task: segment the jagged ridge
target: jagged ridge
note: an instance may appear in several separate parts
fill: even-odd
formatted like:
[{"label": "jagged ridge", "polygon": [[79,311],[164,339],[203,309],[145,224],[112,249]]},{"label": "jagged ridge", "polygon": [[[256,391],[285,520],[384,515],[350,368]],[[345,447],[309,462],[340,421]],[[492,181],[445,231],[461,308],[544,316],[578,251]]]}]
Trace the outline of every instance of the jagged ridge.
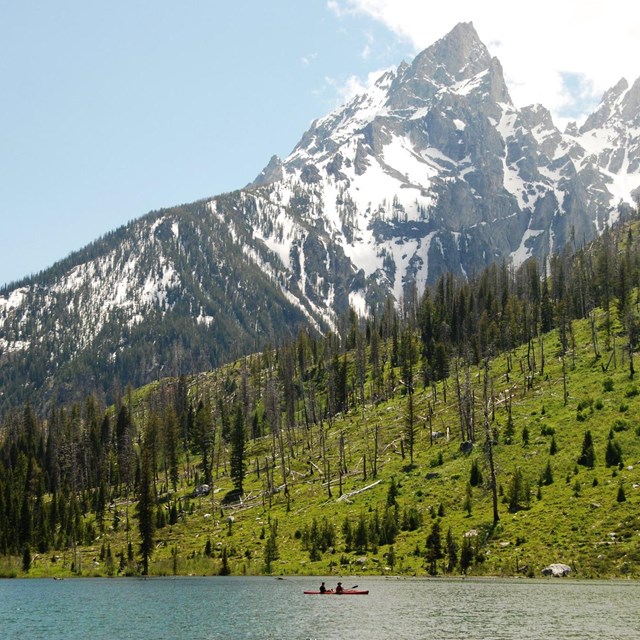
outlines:
[{"label": "jagged ridge", "polygon": [[506,259],[517,265],[534,255],[542,261],[570,241],[586,241],[630,211],[640,183],[640,83],[618,82],[583,126],[559,132],[548,111],[539,105],[517,110],[510,98],[499,61],[491,57],[471,23],[462,23],[412,61],[382,75],[371,89],[314,123],[284,162],[274,157],[254,183],[244,189],[190,205],[151,213],[37,276],[8,288],[0,297],[0,407],[7,407],[44,391],[44,398],[65,399],[79,390],[113,394],[113,385],[140,384],[160,376],[203,370],[308,327],[315,331],[339,330],[339,317],[351,306],[363,313],[380,306],[390,293],[397,300],[448,272],[467,278],[495,260]]}]

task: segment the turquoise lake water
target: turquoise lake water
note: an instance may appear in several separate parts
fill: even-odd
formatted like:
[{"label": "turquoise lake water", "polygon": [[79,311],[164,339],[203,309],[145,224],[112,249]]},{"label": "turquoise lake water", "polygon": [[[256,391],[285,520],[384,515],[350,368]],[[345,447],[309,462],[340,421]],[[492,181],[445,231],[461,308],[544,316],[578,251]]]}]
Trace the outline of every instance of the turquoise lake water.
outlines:
[{"label": "turquoise lake water", "polygon": [[[369,596],[306,596],[302,590],[318,588],[320,579],[286,578],[195,577],[191,578],[115,579],[37,579],[0,581],[0,638],[8,640],[68,639],[150,639],[179,638],[185,640],[261,639],[265,640],[402,639],[590,639],[607,640],[640,639],[640,581],[572,581],[564,579],[541,580],[344,578],[342,584],[371,590]],[[326,580],[329,587],[335,584],[335,578]]]}]

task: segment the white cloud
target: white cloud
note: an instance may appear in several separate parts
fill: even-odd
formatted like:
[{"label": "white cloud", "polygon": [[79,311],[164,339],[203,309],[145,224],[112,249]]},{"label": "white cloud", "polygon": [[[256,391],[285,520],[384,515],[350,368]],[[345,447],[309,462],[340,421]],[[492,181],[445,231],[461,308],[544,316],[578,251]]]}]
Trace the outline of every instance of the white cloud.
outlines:
[{"label": "white cloud", "polygon": [[623,0],[543,0],[514,9],[512,0],[457,0],[448,4],[430,0],[331,0],[327,6],[338,15],[353,14],[367,15],[382,23],[400,38],[410,43],[417,53],[445,35],[459,22],[472,21],[481,39],[502,64],[511,96],[517,106],[542,102],[560,120],[570,117],[577,118],[593,108],[604,92],[624,76],[631,83],[640,76],[640,57],[637,52],[640,41],[640,3]]},{"label": "white cloud", "polygon": [[362,52],[360,56],[364,59],[368,59],[370,55],[375,46],[375,40],[373,35],[370,31],[364,34],[366,39],[366,43]]},{"label": "white cloud", "polygon": [[353,74],[343,81],[337,81],[335,78],[325,77],[325,83],[333,88],[336,93],[337,98],[336,107],[344,104],[356,95],[365,91],[374,84],[379,77],[390,69],[379,69],[369,73],[365,80]]}]

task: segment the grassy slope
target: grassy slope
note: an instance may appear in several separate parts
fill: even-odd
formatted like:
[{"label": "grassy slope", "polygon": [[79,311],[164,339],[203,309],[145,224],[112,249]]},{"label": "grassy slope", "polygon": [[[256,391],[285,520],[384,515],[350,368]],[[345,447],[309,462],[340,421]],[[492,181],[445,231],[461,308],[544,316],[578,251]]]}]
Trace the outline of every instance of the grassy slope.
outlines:
[{"label": "grassy slope", "polygon": [[[319,427],[314,427],[306,447],[298,444],[289,477],[289,499],[280,491],[269,499],[263,495],[264,473],[257,477],[254,463],[270,455],[271,437],[249,445],[245,504],[222,508],[219,500],[233,486],[228,476],[220,473],[211,496],[189,500],[189,513],[179,523],[156,530],[157,548],[150,565],[151,574],[214,574],[220,572],[222,548],[226,548],[232,574],[256,574],[264,571],[264,554],[271,523],[277,522],[278,559],[270,567],[273,574],[426,574],[425,543],[439,509],[445,511],[440,520],[443,538],[450,527],[459,547],[466,532],[478,532],[472,539],[485,560],[471,566],[469,573],[487,575],[539,574],[548,563],[561,562],[571,565],[578,576],[640,576],[640,425],[637,418],[640,401],[622,354],[623,338],[617,338],[616,361],[603,373],[612,349],[602,348],[602,358],[595,359],[588,323],[574,322],[575,349],[566,356],[568,403],[564,402],[562,366],[556,332],[544,337],[545,364],[544,377],[537,375],[532,389],[526,391],[519,363],[526,358],[526,348],[512,353],[513,371],[507,383],[505,355],[489,364],[497,404],[492,428],[501,434],[495,450],[501,496],[499,525],[492,530],[491,491],[485,486],[473,488],[471,515],[463,508],[472,461],[477,458],[486,484],[489,474],[483,449],[481,369],[470,371],[476,399],[477,442],[472,454],[460,454],[460,431],[453,379],[447,381],[447,404],[443,400],[443,385],[439,383],[433,429],[450,432],[450,439],[442,438],[431,444],[425,419],[420,420],[413,468],[400,453],[406,401],[399,395],[388,403],[357,410],[326,428],[332,469],[338,469],[338,438],[343,432],[348,473],[343,479],[343,494],[358,490],[380,480],[379,484],[345,500],[338,500],[338,479],[333,476],[331,500],[320,472],[309,461],[321,468]],[[370,516],[375,508],[382,514],[392,477],[399,486],[399,511],[414,504],[424,517],[420,530],[400,532],[394,544],[395,564],[389,567],[387,545],[359,553],[345,553],[341,530],[345,517]],[[314,519],[332,521],[337,531],[336,548],[312,562],[298,535]],[[107,575],[107,565],[99,559],[101,544],[109,542],[114,555],[127,547],[124,526],[117,533],[110,529],[94,546],[81,548],[83,575]],[[510,513],[505,499],[516,467],[531,486],[530,508]],[[53,552],[34,559],[30,575],[68,575],[72,558],[68,551],[52,564]],[[621,469],[605,467],[605,450],[609,431],[618,419],[627,428],[614,434],[622,448],[624,465]],[[593,434],[596,456],[594,470],[576,465],[586,429]],[[371,462],[374,426],[379,426],[380,438],[377,478],[363,473],[363,454]],[[502,392],[511,391],[515,434],[513,445],[503,444],[507,415]],[[434,402],[431,390],[416,393],[417,415],[427,416],[427,402]],[[20,559],[5,559],[1,570],[5,575],[20,574]],[[550,460],[554,482],[539,488],[538,480]],[[137,556],[137,530],[132,508],[131,534]],[[554,456],[549,456],[552,430],[559,450]],[[214,549],[213,558],[203,555],[208,538]],[[522,445],[522,428],[528,428],[529,444]],[[626,502],[617,501],[620,485],[625,490]],[[281,484],[281,469],[275,468],[275,484]],[[194,486],[182,486],[181,495],[188,496]],[[612,391],[604,391],[604,379],[611,379]],[[589,401],[579,416],[577,406],[582,401]],[[605,345],[604,328],[599,329],[600,344]],[[443,559],[437,565],[439,574],[445,568]],[[536,356],[539,372],[540,354],[538,343]],[[205,384],[206,376],[200,376],[198,384]]]}]

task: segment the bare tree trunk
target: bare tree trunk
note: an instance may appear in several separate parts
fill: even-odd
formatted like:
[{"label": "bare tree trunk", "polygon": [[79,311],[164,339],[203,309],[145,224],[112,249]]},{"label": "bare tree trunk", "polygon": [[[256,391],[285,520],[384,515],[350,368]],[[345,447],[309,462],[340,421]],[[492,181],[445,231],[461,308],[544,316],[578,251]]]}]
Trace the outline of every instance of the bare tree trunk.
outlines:
[{"label": "bare tree trunk", "polygon": [[327,455],[326,444],[326,435],[324,425],[322,421],[320,423],[321,443],[322,457],[326,480],[327,480],[327,485],[328,497],[332,498],[331,489],[330,463]]},{"label": "bare tree trunk", "polygon": [[373,477],[377,477],[377,461],[378,457],[379,439],[379,425],[377,421],[376,421],[374,433],[374,448],[373,471]]},{"label": "bare tree trunk", "polygon": [[456,392],[458,404],[458,411],[460,424],[461,434],[461,441],[463,442],[467,441],[465,429],[464,410],[462,404],[462,397],[460,381],[458,364],[458,360],[456,357],[455,363],[456,385]]},{"label": "bare tree trunk", "polygon": [[566,407],[568,400],[567,382],[566,369],[564,351],[562,354],[562,364],[563,386],[563,402]]},{"label": "bare tree trunk", "polygon": [[600,359],[601,355],[599,351],[598,341],[596,328],[595,317],[595,312],[592,312],[589,317],[590,321],[592,338],[592,343],[596,360]]},{"label": "bare tree trunk", "polygon": [[493,521],[494,525],[499,522],[497,482],[493,450],[493,438],[490,425],[489,416],[488,381],[488,375],[489,369],[487,360],[485,360],[484,387],[484,395],[483,401],[484,409],[484,421],[487,452],[491,477],[491,482],[493,509]]}]

